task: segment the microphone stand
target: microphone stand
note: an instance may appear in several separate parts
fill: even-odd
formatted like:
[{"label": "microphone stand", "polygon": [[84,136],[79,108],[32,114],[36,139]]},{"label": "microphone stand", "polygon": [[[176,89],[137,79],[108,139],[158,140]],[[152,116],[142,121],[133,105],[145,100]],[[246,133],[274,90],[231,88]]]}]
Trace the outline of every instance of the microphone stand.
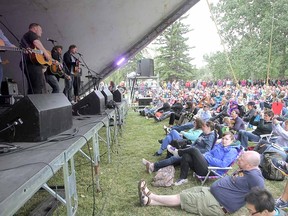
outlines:
[{"label": "microphone stand", "polygon": [[[25,97],[27,94],[25,90],[25,83],[24,78],[25,68],[23,67],[27,67],[26,65],[26,61],[23,60],[25,60],[24,58],[24,54],[22,49],[20,49],[20,53],[21,57],[20,56],[22,64],[19,64],[22,66],[20,66],[22,74],[21,73],[22,79],[22,86],[24,94]],[[0,22],[11,35],[15,38],[18,43],[20,48],[24,46],[21,43],[21,42],[17,36],[9,29],[7,25],[5,25],[0,19]],[[31,80],[27,81],[30,82],[30,81]]]},{"label": "microphone stand", "polygon": [[[77,53],[81,59],[81,62],[83,62],[84,66],[88,71],[88,76],[85,76],[89,79],[92,79],[93,85],[94,90],[99,89],[99,85],[100,81],[99,83],[100,79],[99,74],[89,68],[84,59],[82,54],[78,53]],[[92,72],[96,75],[93,76],[91,72]],[[90,85],[90,81],[89,84]],[[90,86],[89,87],[90,90]]]}]

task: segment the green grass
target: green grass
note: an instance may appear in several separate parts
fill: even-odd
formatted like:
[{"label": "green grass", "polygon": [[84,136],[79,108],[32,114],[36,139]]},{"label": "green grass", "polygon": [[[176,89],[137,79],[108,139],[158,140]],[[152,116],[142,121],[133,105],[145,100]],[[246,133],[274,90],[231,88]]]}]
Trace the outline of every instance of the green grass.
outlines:
[{"label": "green grass", "polygon": [[[159,216],[174,215],[190,215],[179,208],[157,207],[140,207],[138,198],[137,187],[139,179],[145,179],[148,183],[150,190],[156,193],[163,194],[175,194],[187,188],[200,185],[190,174],[189,179],[189,183],[178,187],[160,188],[153,187],[150,183],[154,174],[150,175],[146,173],[141,161],[143,157],[153,162],[164,158],[165,155],[158,157],[152,156],[160,146],[157,140],[164,137],[163,124],[167,124],[167,121],[156,123],[151,119],[147,120],[139,115],[137,112],[129,111],[118,145],[112,145],[111,163],[108,163],[106,151],[107,152],[106,144],[100,142],[100,152],[101,156],[100,167],[100,182],[101,192],[95,194],[96,203],[95,205],[96,215],[107,216],[113,215],[126,216],[138,216],[155,215]],[[79,153],[76,153],[75,159],[77,186],[79,204],[78,208],[77,215],[92,215],[93,209],[93,199],[91,173],[90,163]],[[16,214],[19,215],[27,215],[41,200],[47,196],[47,192],[40,191]],[[279,182],[273,181],[266,181],[267,188],[277,197],[282,193],[286,181]],[[62,171],[60,171],[49,181],[49,185],[63,185],[62,176]],[[66,207],[62,205],[54,212],[54,215],[66,215]],[[242,208],[241,210],[231,216],[248,215],[246,209]],[[179,178],[179,167],[176,167],[175,179]],[[87,152],[87,145],[82,149]],[[208,181],[207,186],[212,183]],[[100,132],[104,134],[104,129]]]}]

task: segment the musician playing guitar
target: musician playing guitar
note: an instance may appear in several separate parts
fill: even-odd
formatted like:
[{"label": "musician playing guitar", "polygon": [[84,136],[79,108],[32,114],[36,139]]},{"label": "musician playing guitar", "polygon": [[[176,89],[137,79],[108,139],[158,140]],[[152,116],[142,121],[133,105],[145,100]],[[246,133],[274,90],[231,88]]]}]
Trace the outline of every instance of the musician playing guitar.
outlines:
[{"label": "musician playing guitar", "polygon": [[[31,52],[25,52],[24,55],[24,64],[28,67],[24,67],[24,71],[27,79],[28,85],[28,94],[39,94],[43,93],[44,85],[45,83],[43,73],[42,71],[43,67],[41,63],[36,63],[31,57]],[[52,58],[50,54],[45,48],[40,40],[40,39],[42,35],[42,28],[39,24],[35,23],[31,23],[29,26],[29,31],[24,34],[21,40],[21,44],[22,48],[29,49],[35,49],[40,50],[43,56],[44,60],[50,64],[52,63]]]},{"label": "musician playing guitar", "polygon": [[[1,29],[0,30],[0,46],[14,47],[16,46],[12,44],[6,37]],[[3,69],[1,57],[0,58],[0,91],[1,89],[1,85],[3,77]]]},{"label": "musician playing guitar", "polygon": [[60,78],[70,79],[70,76],[66,75],[66,74],[63,67],[62,60],[61,54],[62,56],[62,51],[63,47],[59,45],[56,46],[55,45],[51,51],[51,55],[53,59],[57,61],[57,64],[56,62],[49,66],[45,72],[45,74],[46,82],[50,85],[52,89],[52,93],[58,93],[60,92],[59,79]]},{"label": "musician playing guitar", "polygon": [[66,79],[65,80],[65,87],[63,92],[71,103],[73,99],[72,96],[72,86],[74,89],[74,96],[75,98],[78,97],[79,90],[78,85],[74,85],[80,80],[76,77],[74,77],[75,68],[78,66],[79,66],[79,61],[75,56],[76,53],[77,55],[77,46],[75,45],[71,45],[70,44],[69,49],[66,53],[65,51],[64,57],[63,59],[64,63],[67,67],[63,68],[65,69],[65,73],[71,78],[70,80]]}]

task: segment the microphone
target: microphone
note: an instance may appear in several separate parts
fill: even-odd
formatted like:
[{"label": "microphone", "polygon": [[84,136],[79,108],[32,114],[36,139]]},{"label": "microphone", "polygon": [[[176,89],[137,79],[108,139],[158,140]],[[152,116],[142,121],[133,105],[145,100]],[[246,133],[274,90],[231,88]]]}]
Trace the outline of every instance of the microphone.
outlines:
[{"label": "microphone", "polygon": [[56,42],[58,41],[48,38],[46,40],[51,42],[54,43],[52,42]]},{"label": "microphone", "polygon": [[83,56],[81,53],[77,52],[77,53],[79,56]]}]

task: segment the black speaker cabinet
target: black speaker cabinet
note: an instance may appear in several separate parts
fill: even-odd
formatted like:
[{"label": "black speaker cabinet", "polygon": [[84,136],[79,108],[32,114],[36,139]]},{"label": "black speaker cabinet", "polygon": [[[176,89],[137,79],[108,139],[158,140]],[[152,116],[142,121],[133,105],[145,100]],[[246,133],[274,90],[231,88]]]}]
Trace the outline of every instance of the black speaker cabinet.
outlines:
[{"label": "black speaker cabinet", "polygon": [[9,128],[0,134],[0,139],[12,142],[33,142],[44,141],[49,137],[60,133],[71,128],[72,126],[72,107],[66,96],[62,92],[57,94],[42,94],[28,95],[21,99],[3,113],[1,114],[0,119],[0,130],[9,127]]},{"label": "black speaker cabinet", "polygon": [[77,103],[72,107],[74,116],[75,115],[94,115],[103,113],[105,110],[105,98],[103,94],[99,91],[97,90],[95,90],[92,92]]},{"label": "black speaker cabinet", "polygon": [[147,97],[145,98],[139,98],[139,106],[149,106],[152,101],[152,98],[151,97]]},{"label": "black speaker cabinet", "polygon": [[108,88],[104,88],[101,92],[103,95],[105,99],[105,106],[108,104],[106,103],[110,101],[113,100],[113,95],[109,89]]},{"label": "black speaker cabinet", "polygon": [[4,95],[18,95],[18,86],[16,82],[3,81],[1,85],[1,94]]},{"label": "black speaker cabinet", "polygon": [[122,102],[123,96],[121,92],[117,89],[117,91],[116,89],[113,93],[113,100],[116,102]]},{"label": "black speaker cabinet", "polygon": [[151,77],[149,76],[154,76],[154,63],[153,59],[143,59],[138,61],[138,66],[137,73],[141,74],[140,75],[140,76]]}]

